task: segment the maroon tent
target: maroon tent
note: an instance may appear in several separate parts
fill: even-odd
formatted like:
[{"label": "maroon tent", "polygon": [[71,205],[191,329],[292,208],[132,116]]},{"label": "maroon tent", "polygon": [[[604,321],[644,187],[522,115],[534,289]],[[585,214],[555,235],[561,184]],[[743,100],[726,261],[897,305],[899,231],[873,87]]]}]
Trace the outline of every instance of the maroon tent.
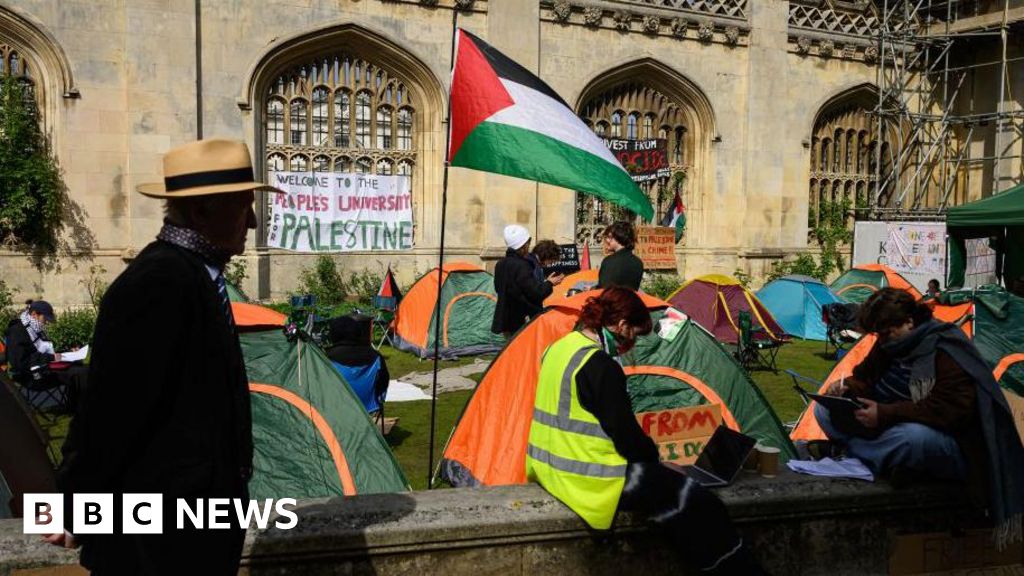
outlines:
[{"label": "maroon tent", "polygon": [[745,311],[750,313],[752,328],[761,329],[773,340],[785,340],[785,332],[767,309],[754,294],[745,289],[738,281],[728,276],[711,274],[699,277],[685,283],[668,298],[668,302],[710,332],[722,343],[735,344],[739,341],[739,312]]}]

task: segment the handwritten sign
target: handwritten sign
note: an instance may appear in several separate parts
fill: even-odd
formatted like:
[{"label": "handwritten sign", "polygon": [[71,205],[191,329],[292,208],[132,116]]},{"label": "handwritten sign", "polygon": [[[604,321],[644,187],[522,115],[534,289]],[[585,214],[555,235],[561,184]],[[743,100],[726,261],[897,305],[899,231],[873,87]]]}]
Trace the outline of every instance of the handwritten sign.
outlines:
[{"label": "handwritten sign", "polygon": [[889,266],[898,272],[924,274],[940,277],[945,273],[946,248],[945,225],[941,223],[888,223],[888,238],[879,244],[879,262]]},{"label": "handwritten sign", "polygon": [[335,252],[369,250],[408,250],[413,248],[413,229],[410,181],[408,176],[390,176],[350,173],[272,172],[271,183],[287,193],[271,195],[272,216],[268,231],[267,243],[269,247],[302,252]]},{"label": "handwritten sign", "polygon": [[544,271],[545,275],[556,272],[567,274],[577,272],[581,269],[577,247],[575,244],[559,244],[560,253],[559,260],[552,266],[546,267]]},{"label": "handwritten sign", "polygon": [[677,263],[675,253],[675,229],[670,227],[648,226],[637,226],[637,240],[635,248],[635,253],[643,262],[645,269],[666,269],[677,270]]},{"label": "handwritten sign", "polygon": [[697,406],[638,413],[636,417],[643,431],[654,440],[658,447],[661,460],[682,464],[693,464],[705,445],[722,421],[720,405],[715,404]]}]

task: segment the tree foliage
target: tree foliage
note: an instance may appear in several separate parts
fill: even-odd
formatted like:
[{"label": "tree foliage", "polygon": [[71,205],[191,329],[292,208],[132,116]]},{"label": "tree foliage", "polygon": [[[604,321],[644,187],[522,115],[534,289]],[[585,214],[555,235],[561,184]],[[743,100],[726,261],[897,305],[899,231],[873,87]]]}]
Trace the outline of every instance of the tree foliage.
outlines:
[{"label": "tree foliage", "polygon": [[47,138],[40,128],[39,115],[31,83],[24,79],[12,76],[0,76],[0,241],[9,246],[19,245],[51,253],[57,251],[67,199],[62,174]]}]

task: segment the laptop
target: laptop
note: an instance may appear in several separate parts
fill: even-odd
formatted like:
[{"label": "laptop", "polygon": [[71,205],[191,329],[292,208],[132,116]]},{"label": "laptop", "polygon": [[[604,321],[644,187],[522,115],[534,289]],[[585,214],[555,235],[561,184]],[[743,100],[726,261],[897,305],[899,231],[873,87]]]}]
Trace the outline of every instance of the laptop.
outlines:
[{"label": "laptop", "polygon": [[705,487],[716,487],[725,486],[732,483],[756,444],[755,439],[733,430],[721,424],[715,431],[694,464],[681,466],[673,463],[666,463],[672,468],[682,472]]}]

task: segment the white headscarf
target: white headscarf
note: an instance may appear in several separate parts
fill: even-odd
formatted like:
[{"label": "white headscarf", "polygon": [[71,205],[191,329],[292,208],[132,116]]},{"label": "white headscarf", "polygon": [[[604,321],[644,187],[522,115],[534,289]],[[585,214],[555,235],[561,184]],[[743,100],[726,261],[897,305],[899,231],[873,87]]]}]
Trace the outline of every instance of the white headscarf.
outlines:
[{"label": "white headscarf", "polygon": [[37,351],[41,353],[55,355],[55,349],[53,344],[47,337],[41,323],[36,319],[32,317],[28,310],[24,310],[19,317],[26,329],[33,344]]}]

